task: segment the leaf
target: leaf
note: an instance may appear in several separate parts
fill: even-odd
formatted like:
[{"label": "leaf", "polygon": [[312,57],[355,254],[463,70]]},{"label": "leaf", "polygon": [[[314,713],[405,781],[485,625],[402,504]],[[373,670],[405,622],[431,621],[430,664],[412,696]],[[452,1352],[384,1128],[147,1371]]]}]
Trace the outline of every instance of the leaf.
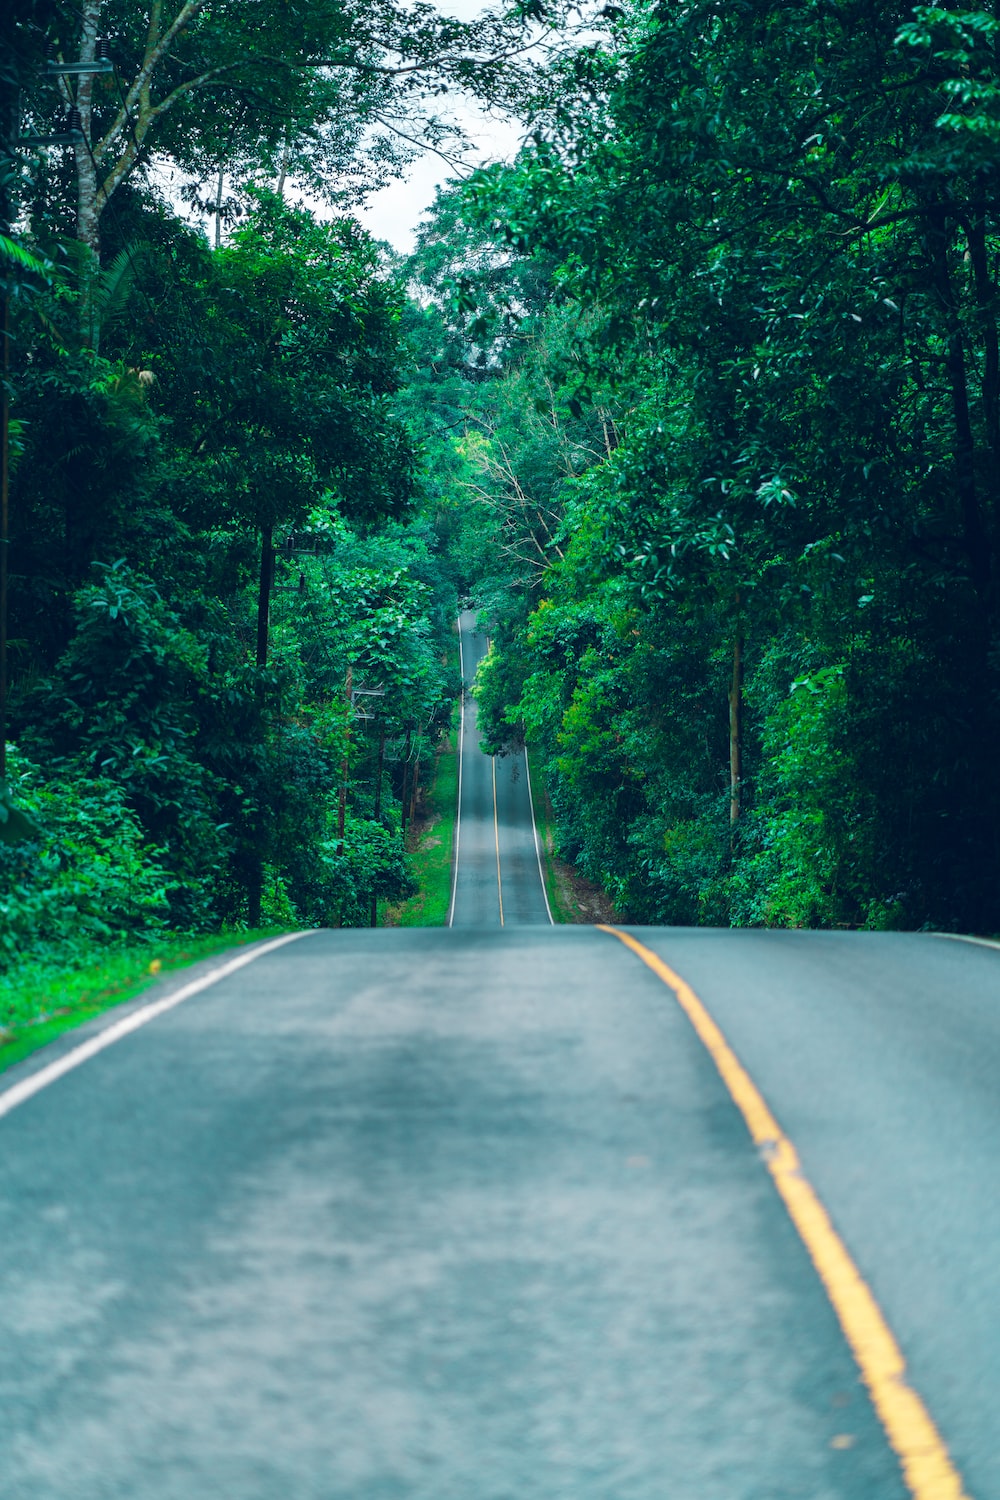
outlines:
[{"label": "leaf", "polygon": [[29,840],[38,840],[42,835],[35,822],[23,812],[12,805],[9,788],[5,785],[0,784],[0,843],[12,844]]}]

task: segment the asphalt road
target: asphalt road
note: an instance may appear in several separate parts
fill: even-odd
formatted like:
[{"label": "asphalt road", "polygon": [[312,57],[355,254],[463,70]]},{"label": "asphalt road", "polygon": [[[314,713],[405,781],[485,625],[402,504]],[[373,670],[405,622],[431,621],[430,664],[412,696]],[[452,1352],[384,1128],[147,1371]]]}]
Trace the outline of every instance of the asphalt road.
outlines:
[{"label": "asphalt road", "polygon": [[477,704],[468,688],[487,649],[487,638],[475,628],[475,615],[467,610],[460,617],[464,692],[461,743],[461,785],[458,830],[458,851],[450,924],[458,927],[546,924],[551,921],[540,870],[528,766],[524,751],[492,757],[482,754],[477,723]]},{"label": "asphalt road", "polygon": [[[674,992],[610,931],[547,925],[520,780],[510,774],[510,818],[498,776],[497,814],[467,703],[460,860],[452,929],[308,933],[211,982],[220,960],[162,984],[148,997],[66,1037],[0,1078],[0,1500],[894,1500],[956,1500],[956,1486],[908,1487],[814,1265],[775,1188],[773,1151],[754,1147],[742,1115]],[[1000,1192],[1000,949],[923,935],[645,929],[634,934],[695,990],[762,1094],[885,1316],[972,1500],[1000,1500]]]},{"label": "asphalt road", "polygon": [[[0,1119],[0,1494],[13,1500],[226,1497],[242,1500],[557,1500],[899,1500],[906,1492],[822,1288],[712,1063],[668,990],[612,936],[592,928],[314,933],[262,958],[119,1041]],[[1000,1497],[995,1411],[1000,1393],[999,952],[926,936],[649,930],[640,935],[694,983],[757,1079],[885,1310],[973,1496]],[[9,1087],[76,1043],[74,1038],[5,1076]]]}]

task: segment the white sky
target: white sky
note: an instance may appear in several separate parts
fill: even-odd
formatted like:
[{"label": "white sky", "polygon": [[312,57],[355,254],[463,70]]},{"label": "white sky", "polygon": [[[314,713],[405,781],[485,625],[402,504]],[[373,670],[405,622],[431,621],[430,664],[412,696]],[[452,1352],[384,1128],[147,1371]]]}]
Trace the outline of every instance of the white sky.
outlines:
[{"label": "white sky", "polygon": [[[404,178],[375,193],[355,212],[367,229],[378,239],[388,240],[399,252],[408,253],[414,248],[416,227],[424,213],[433,203],[437,186],[460,174],[432,152],[423,152],[408,168]],[[521,142],[524,129],[519,123],[488,115],[472,99],[465,97],[438,103],[439,112],[458,121],[476,150],[467,154],[474,157],[477,165],[512,157]],[[464,21],[472,21],[486,8],[481,0],[436,0],[436,10]]]},{"label": "white sky", "polygon": [[[354,210],[361,222],[377,239],[388,240],[398,252],[408,253],[414,248],[416,228],[425,211],[433,204],[437,186],[459,175],[453,167],[431,152],[424,152],[411,163],[403,178],[372,194],[366,202]],[[463,101],[451,112],[459,119],[476,149],[473,154],[478,164],[510,157],[516,152],[523,134],[522,125],[487,116],[468,101]]]},{"label": "white sky", "polygon": [[[417,154],[402,176],[369,196],[365,202],[350,209],[376,239],[387,241],[399,252],[408,255],[415,247],[416,230],[424,214],[432,206],[438,185],[464,174],[430,150]],[[459,124],[469,144],[461,153],[467,164],[480,165],[514,156],[523,139],[524,127],[520,122],[484,111],[470,95],[457,95],[435,101],[435,113],[445,121]],[[214,235],[214,217],[192,211],[182,203],[176,171],[169,163],[154,161],[151,175],[175,210],[202,226],[210,241]],[[465,20],[472,20],[487,8],[480,0],[437,0],[438,11]],[[330,211],[307,192],[296,191],[294,180],[289,185],[291,199],[304,203],[321,217]]]}]

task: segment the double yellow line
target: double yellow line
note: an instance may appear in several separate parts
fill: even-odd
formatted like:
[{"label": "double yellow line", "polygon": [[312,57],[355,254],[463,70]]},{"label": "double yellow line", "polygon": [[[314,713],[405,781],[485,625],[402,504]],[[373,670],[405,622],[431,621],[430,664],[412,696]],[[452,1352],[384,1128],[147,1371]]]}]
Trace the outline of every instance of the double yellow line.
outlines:
[{"label": "double yellow line", "polygon": [[820,1276],[860,1370],[889,1441],[901,1462],[904,1478],[914,1500],[969,1500],[960,1476],[921,1397],[907,1382],[905,1361],[897,1341],[875,1299],[803,1171],[795,1147],[781,1129],[762,1096],[710,1014],[690,986],[657,955],[626,932],[603,924],[601,929],[623,942],[671,989],[713,1061],[763,1157],[786,1208]]}]

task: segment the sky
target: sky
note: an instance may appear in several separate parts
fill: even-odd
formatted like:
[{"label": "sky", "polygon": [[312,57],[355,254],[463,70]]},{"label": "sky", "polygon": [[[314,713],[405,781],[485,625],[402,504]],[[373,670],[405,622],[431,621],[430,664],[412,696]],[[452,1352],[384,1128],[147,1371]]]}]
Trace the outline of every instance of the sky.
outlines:
[{"label": "sky", "polygon": [[[425,212],[433,203],[437,187],[458,174],[454,168],[433,153],[424,151],[408,168],[404,178],[373,194],[364,206],[356,211],[361,221],[376,238],[389,241],[399,252],[408,253],[414,248],[416,228]],[[468,155],[479,164],[512,157],[521,142],[524,127],[519,123],[488,115],[468,96],[448,101],[451,106],[447,113],[458,121],[475,147]],[[436,10],[464,21],[472,21],[487,8],[480,0],[437,0]]]},{"label": "sky", "polygon": [[[434,201],[437,187],[461,174],[455,166],[428,149],[417,154],[402,176],[350,209],[376,239],[389,242],[400,254],[408,254],[414,249],[418,224]],[[461,126],[469,145],[463,152],[463,159],[473,166],[514,157],[525,133],[522,123],[496,114],[488,114],[471,96],[458,94],[435,102],[435,113]],[[181,178],[174,165],[154,162],[151,176],[176,210],[201,226],[210,240],[214,237],[214,219],[185,205],[179,189]],[[479,0],[437,0],[436,10],[468,22],[488,8]],[[297,191],[292,181],[290,197],[314,211],[322,219],[330,210],[307,192]]]},{"label": "sky", "polygon": [[[414,248],[416,228],[425,212],[433,203],[437,187],[457,174],[456,169],[431,152],[424,152],[407,167],[405,177],[372,194],[365,204],[355,210],[357,216],[375,238],[389,241],[398,252],[408,253]],[[465,99],[454,107],[453,114],[459,119],[474,145],[477,164],[512,156],[520,144],[523,126],[488,116]]]}]

